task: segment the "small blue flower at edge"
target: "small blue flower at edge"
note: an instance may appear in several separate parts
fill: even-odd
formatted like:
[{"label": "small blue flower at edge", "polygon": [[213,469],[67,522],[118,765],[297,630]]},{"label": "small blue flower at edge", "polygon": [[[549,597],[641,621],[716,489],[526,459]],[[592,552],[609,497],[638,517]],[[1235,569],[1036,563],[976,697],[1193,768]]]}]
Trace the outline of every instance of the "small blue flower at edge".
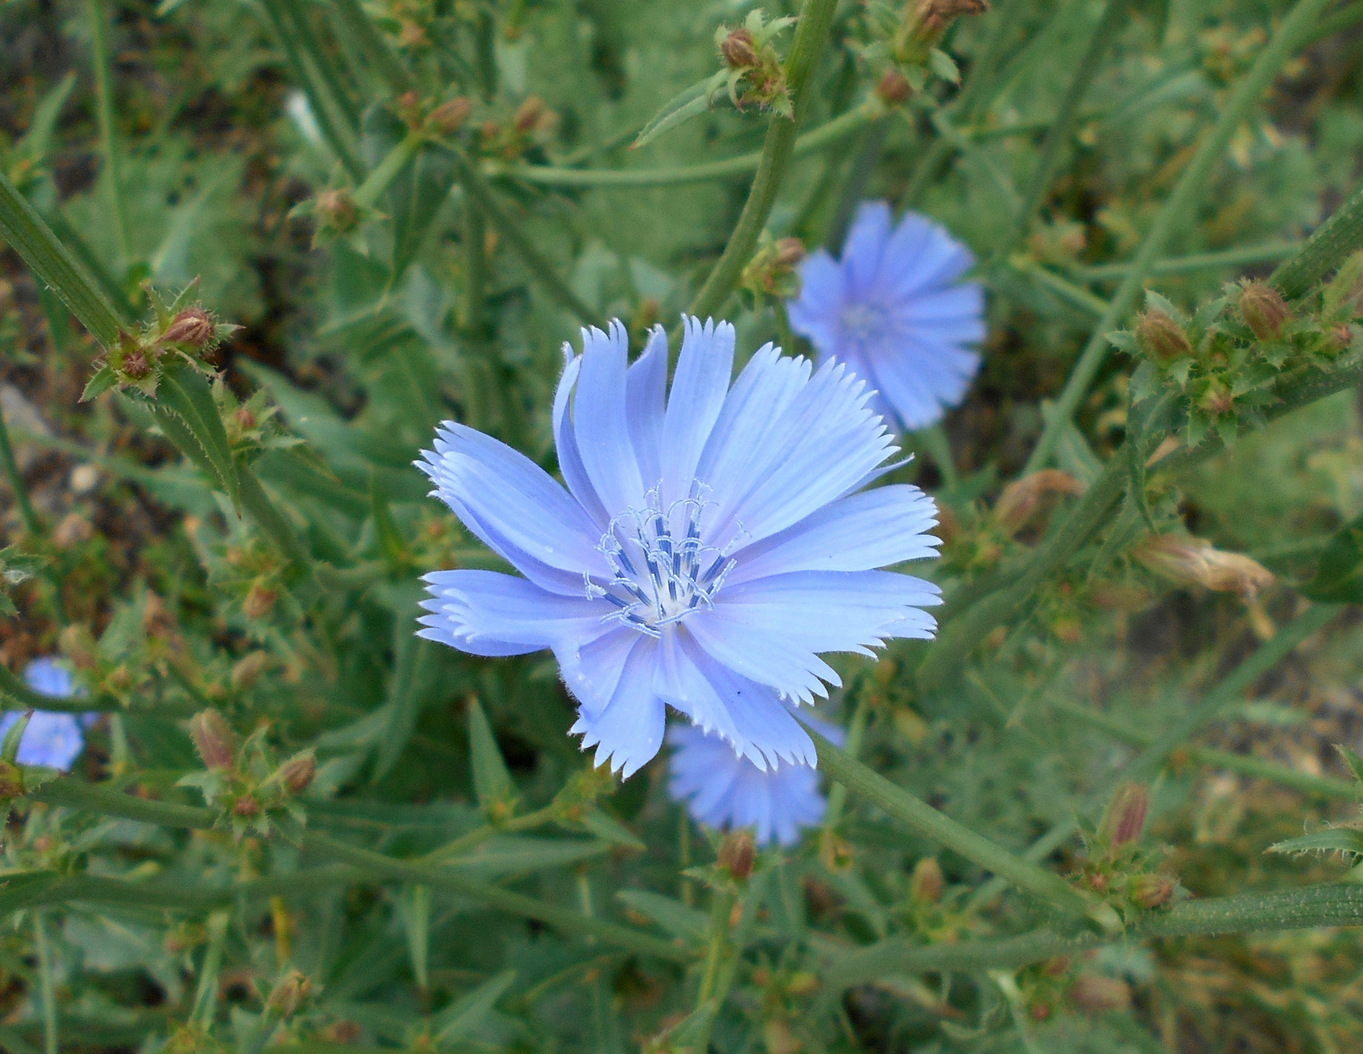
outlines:
[{"label": "small blue flower at edge", "polygon": [[[49,766],[66,772],[84,747],[82,723],[76,714],[35,710],[24,733],[16,759],[23,764]],[[34,691],[50,696],[64,698],[73,695],[74,685],[70,672],[52,658],[39,658],[30,663],[24,673],[25,680]],[[22,716],[17,712],[9,712],[0,717],[0,739],[6,734]]]},{"label": "small blue flower at edge", "polygon": [[938,224],[924,216],[910,213],[894,224],[886,202],[865,202],[858,208],[839,261],[823,250],[813,253],[800,265],[801,293],[788,307],[792,330],[812,341],[821,362],[832,358],[843,362],[877,391],[872,403],[883,415],[908,431],[930,426],[961,401],[981,362],[973,347],[985,338],[983,289],[978,282],[957,280],[975,263],[970,251]]},{"label": "small blue flower at edge", "polygon": [[[670,760],[669,792],[674,799],[685,803],[693,818],[714,828],[753,827],[758,844],[793,845],[798,839],[800,830],[822,822],[827,800],[819,788],[818,772],[806,764],[786,765],[762,770],[747,759],[738,756],[728,744],[692,725],[673,725],[666,736],[673,749]],[[845,730],[806,715],[803,720],[839,746],[846,738]]]},{"label": "small blue flower at edge", "polygon": [[630,366],[624,326],[584,330],[580,356],[565,344],[566,365],[555,396],[553,426],[564,487],[516,450],[471,428],[447,421],[418,465],[466,527],[519,571],[520,576],[470,569],[431,572],[420,635],[483,657],[553,650],[579,713],[572,731],[597,748],[595,761],[629,776],[654,756],[662,743],[667,705],[762,769],[780,762],[815,765],[815,750],[786,703],[810,703],[840,681],[821,653],[867,654],[891,638],[931,638],[936,622],[922,608],[941,602],[936,585],[883,567],[936,554],[935,505],[909,484],[861,490],[889,469],[897,449],[864,384],[842,365],[785,357],[770,343],[757,351],[730,388],[735,338],[732,325],[689,318],[670,392],[666,334],[656,326],[640,358]]}]

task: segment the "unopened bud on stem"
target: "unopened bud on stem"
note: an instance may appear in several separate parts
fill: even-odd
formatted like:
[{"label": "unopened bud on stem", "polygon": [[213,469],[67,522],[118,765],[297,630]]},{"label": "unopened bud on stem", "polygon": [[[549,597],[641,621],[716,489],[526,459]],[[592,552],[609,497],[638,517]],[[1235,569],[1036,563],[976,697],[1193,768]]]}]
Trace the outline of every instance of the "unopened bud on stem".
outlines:
[{"label": "unopened bud on stem", "polygon": [[717,863],[720,868],[726,871],[735,879],[745,882],[751,875],[754,867],[756,851],[752,834],[746,830],[736,830],[727,835],[719,850]]},{"label": "unopened bud on stem", "polygon": [[1276,340],[1282,333],[1284,326],[1291,316],[1291,309],[1278,291],[1263,282],[1254,281],[1244,285],[1240,303],[1242,315],[1256,337],[1262,341]]},{"label": "unopened bud on stem", "polygon": [[1164,312],[1152,310],[1140,315],[1136,329],[1137,339],[1141,346],[1159,362],[1168,362],[1192,355],[1192,347],[1181,325]]},{"label": "unopened bud on stem", "polygon": [[236,746],[236,736],[218,711],[211,709],[196,714],[190,721],[190,734],[197,751],[207,767],[211,769],[225,769],[231,766],[235,756]]}]

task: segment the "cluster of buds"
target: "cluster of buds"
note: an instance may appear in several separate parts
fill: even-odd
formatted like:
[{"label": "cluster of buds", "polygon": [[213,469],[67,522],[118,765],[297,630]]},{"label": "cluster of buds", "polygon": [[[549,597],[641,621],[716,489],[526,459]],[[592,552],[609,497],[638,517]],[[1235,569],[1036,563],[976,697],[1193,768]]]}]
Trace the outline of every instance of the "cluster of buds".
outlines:
[{"label": "cluster of buds", "polygon": [[949,28],[961,17],[980,15],[990,10],[987,0],[917,0],[901,6],[875,2],[867,4],[867,18],[873,43],[863,49],[863,57],[874,68],[883,69],[873,94],[874,100],[886,107],[898,106],[925,88],[930,74],[953,83],[959,83],[960,75],[954,60],[939,47]]},{"label": "cluster of buds", "polygon": [[218,811],[217,825],[229,827],[239,842],[250,831],[266,838],[277,831],[293,841],[300,835],[305,817],[297,799],[313,781],[317,763],[312,749],[304,750],[279,763],[267,741],[268,726],[262,724],[243,743],[218,711],[209,708],[190,720],[189,733],[206,770],[183,777],[178,785],[198,787],[209,807]]},{"label": "cluster of buds", "polygon": [[218,322],[210,312],[198,304],[189,303],[197,285],[197,278],[168,305],[149,284],[143,287],[154,310],[154,317],[136,332],[120,331],[113,347],[106,349],[98,368],[85,387],[81,400],[88,401],[113,388],[136,391],[153,398],[168,366],[181,360],[199,369],[222,341],[239,327]]},{"label": "cluster of buds", "polygon": [[233,454],[250,459],[270,449],[283,449],[300,444],[302,440],[285,432],[276,426],[275,418],[279,408],[271,404],[264,388],[257,391],[242,403],[222,380],[214,381],[212,392]]},{"label": "cluster of buds", "polygon": [[721,27],[716,34],[716,43],[725,68],[721,75],[731,101],[739,110],[751,104],[787,117],[793,116],[793,107],[783,65],[773,43],[776,36],[796,20],[787,16],[768,21],[760,9],[749,14],[743,25],[735,28]]},{"label": "cluster of buds", "polygon": [[1154,572],[1181,585],[1193,585],[1219,592],[1235,593],[1246,603],[1252,603],[1261,591],[1274,583],[1275,576],[1249,556],[1217,549],[1209,541],[1180,533],[1169,533],[1150,537],[1133,548],[1131,555],[1139,563]]},{"label": "cluster of buds", "polygon": [[796,268],[805,255],[804,245],[798,238],[790,237],[773,240],[768,232],[764,231],[757,250],[742,273],[740,281],[742,287],[750,292],[760,301],[765,297],[788,299],[797,295],[799,291],[799,278]]},{"label": "cluster of buds", "polygon": [[500,121],[489,119],[480,124],[477,134],[477,149],[482,155],[507,161],[516,160],[532,150],[545,144],[558,126],[559,117],[538,95],[530,95],[521,102],[508,120]]},{"label": "cluster of buds", "polygon": [[1098,828],[1081,830],[1089,852],[1080,873],[1080,879],[1087,888],[1100,895],[1126,916],[1166,905],[1178,892],[1178,880],[1157,870],[1158,854],[1139,845],[1146,823],[1150,800],[1149,790],[1145,785],[1132,783],[1121,786],[1115,793]]}]

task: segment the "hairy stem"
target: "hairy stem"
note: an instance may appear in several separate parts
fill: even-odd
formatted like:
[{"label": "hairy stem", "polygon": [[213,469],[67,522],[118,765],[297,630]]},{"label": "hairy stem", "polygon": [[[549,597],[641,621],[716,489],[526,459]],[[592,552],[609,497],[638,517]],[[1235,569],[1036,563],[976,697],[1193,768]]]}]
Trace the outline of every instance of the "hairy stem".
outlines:
[{"label": "hairy stem", "polygon": [[105,171],[110,187],[110,198],[118,256],[117,269],[121,276],[132,262],[131,242],[124,198],[120,156],[116,136],[114,112],[112,64],[110,48],[108,18],[102,0],[88,0],[95,79],[98,123]]},{"label": "hairy stem", "polygon": [[1270,277],[1270,281],[1288,298],[1300,297],[1319,281],[1340,265],[1349,255],[1363,247],[1363,185],[1329,217],[1309,238],[1296,254],[1279,266]]}]

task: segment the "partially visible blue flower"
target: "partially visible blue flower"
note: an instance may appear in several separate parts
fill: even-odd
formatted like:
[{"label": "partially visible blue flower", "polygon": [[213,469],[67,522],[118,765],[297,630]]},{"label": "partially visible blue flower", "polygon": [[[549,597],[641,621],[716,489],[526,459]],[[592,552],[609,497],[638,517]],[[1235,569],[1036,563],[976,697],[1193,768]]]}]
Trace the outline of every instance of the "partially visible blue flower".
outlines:
[{"label": "partially visible blue flower", "polygon": [[[35,711],[24,732],[17,755],[18,763],[48,766],[67,771],[84,746],[82,726],[77,714]],[[25,680],[34,691],[47,696],[64,698],[73,695],[74,687],[70,672],[51,658],[41,658],[31,662],[24,672]],[[9,712],[0,717],[0,739],[8,732],[22,716],[18,712]]]},{"label": "partially visible blue flower", "polygon": [[[685,802],[692,817],[714,828],[753,827],[758,844],[778,843],[789,847],[798,840],[800,830],[821,823],[826,807],[826,797],[820,792],[818,771],[808,763],[785,764],[763,770],[737,754],[727,742],[692,725],[673,725],[667,737],[673,748],[670,763],[669,791],[674,799]],[[807,716],[804,720],[815,727],[822,735],[840,745],[846,739],[844,730]]]},{"label": "partially visible blue flower", "polygon": [[838,262],[822,249],[801,263],[802,290],[788,308],[792,329],[812,342],[822,361],[832,357],[844,362],[878,392],[872,405],[904,429],[920,429],[938,421],[947,408],[959,403],[979,367],[980,356],[970,349],[984,339],[983,292],[979,283],[957,281],[975,262],[969,250],[933,220],[911,212],[894,225],[888,204],[868,201],[859,207]]},{"label": "partially visible blue flower", "polygon": [[524,577],[470,569],[430,573],[421,635],[477,655],[505,656],[552,648],[580,711],[572,730],[597,749],[595,758],[628,776],[657,754],[668,704],[761,768],[780,761],[814,764],[814,746],[782,700],[811,702],[839,677],[819,655],[837,651],[866,654],[892,637],[931,638],[936,623],[922,608],[939,602],[939,589],[924,580],[876,569],[935,554],[935,505],[914,486],[897,485],[856,493],[881,474],[896,448],[863,383],[838,363],[814,369],[769,345],[757,351],[730,389],[735,335],[732,325],[689,319],[669,394],[667,336],[656,327],[641,358],[629,366],[627,334],[619,322],[584,332],[581,356],[565,345],[567,363],[555,397],[554,431],[566,489],[513,449],[468,427],[446,422],[419,465],[467,528],[514,566]]}]

